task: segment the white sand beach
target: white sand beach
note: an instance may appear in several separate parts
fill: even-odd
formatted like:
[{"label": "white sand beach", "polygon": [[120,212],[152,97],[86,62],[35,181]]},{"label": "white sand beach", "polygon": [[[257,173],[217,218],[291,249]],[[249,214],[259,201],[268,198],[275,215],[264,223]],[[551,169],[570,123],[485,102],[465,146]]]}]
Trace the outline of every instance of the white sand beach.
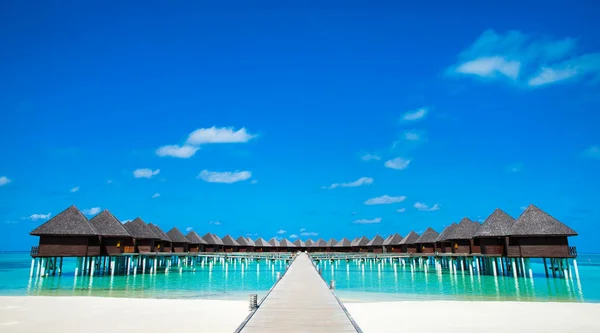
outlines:
[{"label": "white sand beach", "polygon": [[468,331],[491,332],[600,332],[600,304],[590,303],[522,302],[510,302],[436,301],[408,301],[404,302],[352,303],[344,304],[354,319],[365,333],[386,332],[459,332],[463,333]]},{"label": "white sand beach", "polygon": [[[233,332],[249,313],[247,301],[204,300],[134,299],[94,297],[46,297],[21,296],[17,297],[0,297],[0,332],[20,332],[24,333],[47,332],[73,333],[78,332],[158,332],[191,331],[200,332]],[[463,332],[470,330],[489,332],[600,332],[600,322],[597,317],[600,312],[600,304],[586,303],[499,302],[434,301],[351,303],[344,304],[364,333],[413,331],[426,332]]]},{"label": "white sand beach", "polygon": [[210,300],[133,299],[94,297],[45,297],[21,296],[19,297],[0,297],[0,332],[6,333],[19,332],[27,333],[42,332],[72,333],[87,332],[209,332],[233,332],[249,313],[247,301]]}]

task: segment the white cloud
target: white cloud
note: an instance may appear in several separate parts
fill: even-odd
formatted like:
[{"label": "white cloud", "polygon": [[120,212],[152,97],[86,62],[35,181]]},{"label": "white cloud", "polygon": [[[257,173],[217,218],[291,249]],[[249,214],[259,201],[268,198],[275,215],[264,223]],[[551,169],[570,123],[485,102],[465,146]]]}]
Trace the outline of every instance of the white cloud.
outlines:
[{"label": "white cloud", "polygon": [[160,197],[160,194],[158,193],[156,193],[152,195],[152,199],[154,199]]},{"label": "white cloud", "polygon": [[523,169],[523,165],[520,163],[515,163],[508,165],[505,167],[505,171],[509,173],[515,173],[519,172]]},{"label": "white cloud", "polygon": [[193,227],[188,227],[184,230],[187,232],[189,232],[193,230]]},{"label": "white cloud", "polygon": [[288,231],[281,229],[277,231],[277,234],[284,234]]},{"label": "white cloud", "polygon": [[382,219],[381,217],[376,217],[378,218],[370,219],[359,219],[354,221],[353,223],[358,224],[373,224],[380,223]]},{"label": "white cloud", "polygon": [[406,122],[419,120],[425,117],[428,112],[428,108],[422,107],[424,108],[422,108],[404,113],[401,119]]},{"label": "white cloud", "polygon": [[288,237],[291,239],[295,239],[299,237],[297,234],[292,234]]},{"label": "white cloud", "polygon": [[304,228],[302,228],[298,231],[303,232],[307,230]]},{"label": "white cloud", "polygon": [[111,184],[114,182],[111,180],[107,180],[107,184]]},{"label": "white cloud", "polygon": [[226,127],[218,128],[214,126],[210,128],[201,128],[194,131],[190,134],[186,142],[188,145],[196,145],[216,143],[244,143],[256,137],[256,135],[248,133],[244,127],[236,131],[233,127]]},{"label": "white cloud", "polygon": [[385,167],[397,170],[402,170],[407,168],[411,162],[411,160],[402,158],[401,157],[397,157],[397,158],[392,159],[385,162],[384,165]]},{"label": "white cloud", "polygon": [[583,151],[582,155],[586,157],[600,159],[600,146],[591,146],[589,147]]},{"label": "white cloud", "polygon": [[249,183],[252,184],[257,184],[258,182],[258,180],[254,179],[256,180],[253,180]]},{"label": "white cloud", "polygon": [[318,233],[316,232],[303,232],[299,235],[306,237],[310,237],[311,236],[313,237],[318,235]]},{"label": "white cloud", "polygon": [[124,224],[132,221],[134,220],[131,219],[125,219],[127,220],[123,220],[120,222]]},{"label": "white cloud", "polygon": [[251,172],[249,171],[222,172],[219,172],[204,170],[203,169],[197,177],[197,178],[201,179],[206,182],[217,183],[226,183],[228,184],[246,180],[251,178]]},{"label": "white cloud", "polygon": [[80,188],[81,187],[77,186],[72,188],[69,190],[72,194],[73,193],[78,192]]},{"label": "white cloud", "polygon": [[527,206],[521,206],[520,209],[523,210],[527,209]]},{"label": "white cloud", "polygon": [[404,138],[409,141],[419,141],[423,140],[423,134],[417,131],[414,130],[404,131]]},{"label": "white cloud", "polygon": [[440,205],[438,204],[437,203],[432,206],[431,207],[424,203],[418,202],[417,202],[412,206],[416,209],[420,211],[436,211],[440,209]]},{"label": "white cloud", "polygon": [[380,156],[368,153],[363,153],[365,154],[361,154],[360,158],[364,161],[376,160],[380,160],[381,158]]},{"label": "white cloud", "polygon": [[83,209],[82,212],[85,215],[95,215],[101,212],[101,208],[99,207],[93,207],[89,209]]},{"label": "white cloud", "polygon": [[505,33],[498,33],[493,30],[487,30],[469,47],[458,55],[458,62],[447,70],[447,74],[474,76],[491,80],[503,79],[513,82],[522,87],[539,87],[560,82],[572,82],[587,80],[593,84],[600,83],[600,53],[593,53],[583,54],[578,51],[577,40],[572,38],[565,38],[559,39],[543,36],[526,34],[520,31],[509,31]]},{"label": "white cloud", "polygon": [[29,219],[33,221],[44,220],[50,219],[51,213],[47,213],[49,214],[33,214],[28,217],[21,218],[24,219]]},{"label": "white cloud", "polygon": [[223,224],[219,221],[209,221],[209,224],[216,225],[220,225]]},{"label": "white cloud", "polygon": [[370,205],[389,204],[398,203],[404,201],[406,198],[406,196],[397,196],[393,197],[388,195],[384,195],[382,196],[369,199],[364,202],[366,205]]},{"label": "white cloud", "polygon": [[1,176],[0,179],[0,186],[6,185],[7,184],[11,182],[11,180],[5,176]]},{"label": "white cloud", "polygon": [[364,185],[368,185],[373,183],[373,178],[367,177],[361,177],[355,181],[346,183],[336,183],[329,185],[331,186],[325,186],[321,188],[328,189],[334,189],[338,187],[356,187]]},{"label": "white cloud", "polygon": [[402,213],[406,211],[406,208],[402,208],[395,210],[399,213]]},{"label": "white cloud", "polygon": [[142,169],[137,169],[133,171],[133,174],[135,178],[145,178],[149,179],[156,175],[158,175],[160,173],[160,169],[153,170],[146,168],[140,168]]},{"label": "white cloud", "polygon": [[156,154],[161,157],[168,156],[179,158],[188,158],[192,156],[196,153],[199,148],[194,146],[186,145],[182,146],[174,145],[166,145],[161,147],[156,150]]}]

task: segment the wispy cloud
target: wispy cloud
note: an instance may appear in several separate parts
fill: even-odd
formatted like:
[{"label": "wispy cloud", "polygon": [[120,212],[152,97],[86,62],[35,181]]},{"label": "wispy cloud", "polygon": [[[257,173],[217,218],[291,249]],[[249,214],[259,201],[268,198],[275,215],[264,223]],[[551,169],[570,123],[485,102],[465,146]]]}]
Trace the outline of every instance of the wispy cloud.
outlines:
[{"label": "wispy cloud", "polygon": [[229,184],[249,179],[252,175],[250,171],[221,172],[202,170],[197,177],[198,178],[206,182],[217,183],[225,183]]},{"label": "wispy cloud", "polygon": [[154,199],[160,197],[160,194],[158,193],[156,193],[152,195],[152,199]]},{"label": "wispy cloud", "polygon": [[111,180],[107,180],[107,184],[111,184],[114,182]]},{"label": "wispy cloud", "polygon": [[424,140],[424,136],[423,132],[415,130],[406,130],[408,131],[404,131],[403,136],[405,140],[412,141],[422,141]]},{"label": "wispy cloud", "polygon": [[276,232],[276,233],[282,235],[280,234],[284,234],[288,231],[281,229]]},{"label": "wispy cloud", "polygon": [[428,108],[424,107],[422,107],[422,108],[404,113],[400,119],[404,122],[410,122],[420,120],[426,116],[428,112]]},{"label": "wispy cloud", "polygon": [[184,230],[187,232],[189,232],[193,230],[193,227],[188,227]]},{"label": "wispy cloud", "polygon": [[72,194],[73,193],[78,192],[80,189],[80,187],[78,186],[76,186],[72,188],[69,190]]},{"label": "wispy cloud", "polygon": [[209,221],[209,224],[216,225],[221,225],[223,224],[219,221]]},{"label": "wispy cloud", "polygon": [[210,128],[201,128],[194,131],[190,134],[186,142],[188,145],[197,145],[217,143],[244,143],[249,141],[258,135],[248,133],[246,129],[242,128],[238,130],[232,127],[226,127],[218,128],[214,126]]},{"label": "wispy cloud", "polygon": [[508,165],[505,167],[505,171],[509,173],[515,173],[520,172],[523,168],[523,167],[522,163],[515,163]]},{"label": "wispy cloud", "polygon": [[255,179],[251,181],[250,184],[257,184],[258,182],[259,181]]},{"label": "wispy cloud", "polygon": [[318,236],[318,233],[316,232],[308,232],[304,231],[306,232],[301,232],[301,234],[299,235],[306,237],[311,237]]},{"label": "wispy cloud", "polygon": [[121,220],[121,223],[125,224],[126,223],[133,221],[132,219],[127,219],[125,220]]},{"label": "wispy cloud", "polygon": [[400,157],[396,157],[396,158],[386,161],[384,164],[385,167],[397,170],[403,170],[407,168],[411,162],[411,160],[402,158]]},{"label": "wispy cloud", "polygon": [[136,178],[144,178],[149,179],[159,174],[160,173],[160,169],[152,170],[148,168],[140,168],[142,169],[137,169],[133,171],[133,176]]},{"label": "wispy cloud", "polygon": [[396,212],[401,213],[405,212],[406,210],[406,208],[399,208],[401,209],[397,209]]},{"label": "wispy cloud", "polygon": [[478,77],[490,81],[502,80],[510,82],[522,87],[539,87],[562,82],[573,82],[586,80],[593,84],[600,83],[600,53],[589,53],[585,54],[578,52],[577,40],[573,38],[565,38],[559,39],[543,36],[526,34],[515,30],[504,33],[498,33],[493,30],[487,30],[469,47],[458,55],[458,62],[447,70],[447,74],[454,75]]},{"label": "wispy cloud", "polygon": [[366,161],[376,160],[380,160],[382,158],[379,156],[374,154],[368,153],[362,153],[360,156],[361,160]]},{"label": "wispy cloud", "polygon": [[288,237],[291,239],[295,239],[299,237],[297,234],[292,234]]},{"label": "wispy cloud", "polygon": [[440,205],[438,204],[437,203],[432,206],[430,206],[424,203],[418,202],[417,202],[412,206],[416,209],[420,211],[428,211],[426,212],[432,211],[436,211],[440,209]]},{"label": "wispy cloud", "polygon": [[82,212],[85,215],[95,215],[101,212],[101,208],[99,207],[94,207],[87,209],[83,209]]},{"label": "wispy cloud", "polygon": [[167,156],[179,158],[189,158],[195,154],[199,148],[189,145],[180,146],[176,145],[166,145],[157,149],[156,152],[157,155],[163,157]]},{"label": "wispy cloud", "polygon": [[406,196],[395,196],[393,197],[388,195],[384,195],[382,196],[369,199],[364,202],[367,205],[372,205],[389,204],[398,203],[404,201],[406,198]]},{"label": "wispy cloud", "polygon": [[334,189],[340,187],[356,187],[364,185],[368,185],[373,183],[374,179],[369,177],[361,177],[355,181],[346,183],[335,183],[328,186],[325,186],[321,188],[328,189]]},{"label": "wispy cloud", "polygon": [[28,219],[34,221],[42,220],[46,220],[50,218],[51,214],[52,213],[49,213],[45,214],[33,214],[27,217],[23,217],[22,219]]},{"label": "wispy cloud", "polygon": [[3,186],[11,182],[11,180],[5,176],[1,176],[0,179],[0,186]]},{"label": "wispy cloud", "polygon": [[306,228],[302,228],[298,231],[302,232],[306,231]]},{"label": "wispy cloud", "polygon": [[354,221],[353,223],[358,224],[375,224],[380,223],[382,219],[381,217],[376,217],[378,218],[368,219],[359,219]]},{"label": "wispy cloud", "polygon": [[527,206],[520,206],[520,209],[523,210],[527,209]]},{"label": "wispy cloud", "polygon": [[600,146],[590,146],[582,152],[582,154],[584,157],[600,159]]}]

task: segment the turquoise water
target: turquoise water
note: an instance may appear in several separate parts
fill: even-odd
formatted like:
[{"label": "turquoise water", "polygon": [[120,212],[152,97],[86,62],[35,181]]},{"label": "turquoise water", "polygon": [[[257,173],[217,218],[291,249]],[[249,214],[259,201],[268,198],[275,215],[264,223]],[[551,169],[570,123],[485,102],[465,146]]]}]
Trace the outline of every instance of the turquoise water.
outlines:
[{"label": "turquoise water", "polygon": [[[335,279],[336,293],[344,302],[362,301],[435,300],[490,300],[600,302],[600,255],[580,255],[578,259],[580,279],[546,278],[542,263],[532,263],[534,279],[506,276],[471,275],[467,272],[454,274],[444,271],[441,275],[430,269],[428,273],[421,271],[411,272],[409,267],[395,266],[388,263],[381,266],[374,262],[361,265],[354,262],[338,261],[334,264],[321,262],[320,267],[325,280]],[[173,270],[168,274],[141,274],[125,276],[100,276],[88,277],[74,276],[74,260],[65,260],[63,265],[65,273],[61,276],[49,276],[45,278],[29,278],[31,259],[27,253],[0,253],[0,295],[74,295],[149,298],[197,298],[246,300],[250,292],[265,295],[285,269],[285,262],[279,261],[272,263],[263,260],[242,265],[238,262],[200,266],[194,272]]]}]

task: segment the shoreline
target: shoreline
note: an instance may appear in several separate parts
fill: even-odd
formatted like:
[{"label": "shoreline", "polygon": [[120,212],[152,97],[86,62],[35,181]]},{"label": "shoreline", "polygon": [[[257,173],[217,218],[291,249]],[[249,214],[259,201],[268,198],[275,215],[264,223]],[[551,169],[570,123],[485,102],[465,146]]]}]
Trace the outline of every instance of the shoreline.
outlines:
[{"label": "shoreline", "polygon": [[[195,330],[211,332],[232,332],[249,314],[247,300],[165,299],[135,298],[120,298],[91,296],[0,296],[0,329],[4,332],[48,332],[65,333],[86,331],[91,332],[114,332],[116,326],[125,331],[136,331],[171,332],[177,330]],[[554,302],[474,301],[430,301],[343,302],[345,307],[364,332],[395,332],[400,327],[404,330],[414,329],[423,332],[444,330],[444,332],[462,332],[466,329],[483,329],[487,332],[528,331],[560,332],[565,331],[600,332],[600,324],[595,317],[600,311],[600,303]]]}]

